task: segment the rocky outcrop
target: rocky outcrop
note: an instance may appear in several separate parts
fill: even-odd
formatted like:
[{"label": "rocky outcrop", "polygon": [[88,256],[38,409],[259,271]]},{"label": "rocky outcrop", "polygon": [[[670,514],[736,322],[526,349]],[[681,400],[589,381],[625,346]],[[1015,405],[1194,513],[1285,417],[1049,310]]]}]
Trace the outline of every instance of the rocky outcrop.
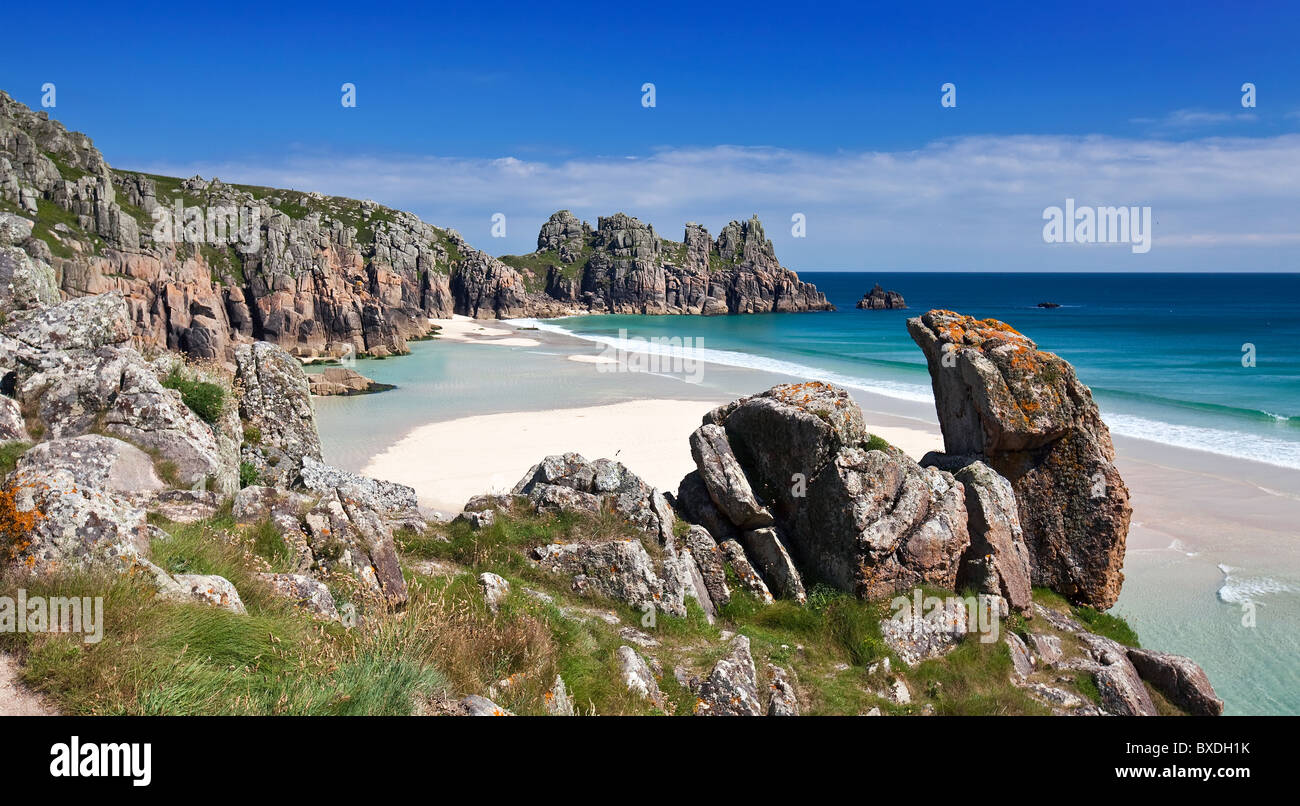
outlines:
[{"label": "rocky outcrop", "polygon": [[909,333],[926,354],[947,454],[976,456],[1012,483],[1031,564],[1033,584],[1050,587],[1077,602],[1108,609],[1119,596],[1126,536],[1131,514],[1128,491],[1115,467],[1111,438],[1087,387],[1078,380],[1072,366],[1056,355],[1039,350],[1034,342],[1002,322],[937,310],[908,321]]},{"label": "rocky outcrop", "polygon": [[674,591],[643,545],[635,540],[626,539],[600,542],[558,543],[539,546],[532,550],[532,558],[543,570],[569,578],[573,591],[582,595],[599,594],[628,604],[643,611],[656,610],[679,617],[685,617],[684,592],[680,587]]},{"label": "rocky outcrop", "polygon": [[661,545],[672,545],[675,516],[661,492],[647,484],[620,463],[604,458],[590,462],[576,452],[547,457],[531,468],[512,490],[512,494],[527,496],[537,509],[578,510],[596,513],[607,507],[647,533],[655,536]]},{"label": "rocky outcrop", "polygon": [[407,602],[407,588],[397,554],[391,525],[383,515],[363,502],[349,496],[343,490],[335,489],[324,495],[304,517],[307,539],[313,559],[312,570],[328,573],[343,571],[358,579],[367,593],[378,598],[387,608],[398,609]]},{"label": "rocky outcrop", "polygon": [[41,438],[56,439],[98,432],[124,440],[150,453],[159,467],[168,467],[168,482],[176,486],[205,486],[223,493],[238,489],[234,407],[224,406],[212,424],[203,420],[185,402],[180,392],[163,384],[176,368],[167,356],[152,364],[126,343],[130,335],[128,308],[117,294],[68,300],[58,305],[15,313],[0,328],[0,352],[14,368],[8,379],[21,410],[28,413],[28,424]]},{"label": "rocky outcrop", "polygon": [[1223,713],[1224,703],[1215,692],[1202,668],[1188,658],[1168,653],[1129,647],[1126,651],[1127,657],[1140,677],[1160,691],[1171,702],[1191,715],[1206,716],[1219,716]]},{"label": "rocky outcrop", "polygon": [[[216,178],[170,179],[112,169],[91,141],[0,92],[0,199],[17,206],[33,224],[7,223],[0,229],[0,252],[10,245],[27,257],[0,253],[0,280],[12,276],[13,291],[0,290],[0,307],[6,296],[48,298],[51,278],[59,277],[64,295],[80,296],[119,291],[128,300],[138,342],[183,351],[199,358],[229,361],[235,346],[255,340],[272,342],[296,356],[392,355],[408,352],[407,341],[430,335],[429,317],[445,318],[455,313],[476,317],[550,316],[573,312],[680,313],[718,314],[831,309],[822,294],[779,264],[757,218],[727,225],[715,244],[701,226],[688,224],[683,244],[661,240],[649,226],[621,213],[600,219],[595,230],[566,211],[557,212],[540,230],[537,253],[504,262],[468,245],[454,230],[432,227],[411,214],[364,201],[304,192],[229,185]],[[61,212],[46,216],[41,202]]]},{"label": "rocky outcrop", "polygon": [[764,713],[758,697],[756,675],[748,637],[737,634],[728,646],[728,654],[717,662],[706,679],[701,683],[694,713],[701,716],[758,716]]},{"label": "rocky outcrop", "polygon": [[[963,488],[948,472],[921,467],[900,452],[872,442],[858,407],[845,390],[818,382],[777,386],[766,392],[719,407],[707,415],[697,445],[709,434],[710,451],[695,450],[700,479],[723,479],[712,486],[730,494],[716,497],[734,508],[735,491],[752,491],[752,497],[776,520],[774,533],[742,530],[739,540],[770,588],[783,565],[778,548],[785,548],[800,573],[864,597],[877,598],[926,584],[949,588],[955,584],[960,560],[969,545]],[[677,499],[690,501],[684,513],[703,522],[693,481],[684,480]],[[719,474],[717,458],[728,450],[746,486]],[[743,520],[754,509],[736,510]],[[794,590],[783,581],[777,591]],[[728,508],[715,507],[725,517]],[[733,529],[744,525],[731,520]]]},{"label": "rocky outcrop", "polygon": [[516,269],[529,293],[521,304],[533,314],[564,312],[715,315],[719,314],[830,310],[834,308],[814,286],[800,281],[795,273],[780,265],[757,217],[746,222],[732,221],[714,242],[702,226],[688,222],[681,244],[660,238],[653,227],[623,213],[599,218],[595,230],[564,209],[552,215],[539,232],[537,251],[527,256],[506,256],[501,260]]},{"label": "rocky outcrop", "polygon": [[902,295],[895,291],[886,291],[879,284],[875,284],[871,290],[856,304],[856,309],[881,310],[905,309],[907,306]]},{"label": "rocky outcrop", "polygon": [[239,346],[235,353],[235,381],[240,393],[239,412],[244,424],[244,439],[240,449],[241,459],[254,467],[262,484],[288,487],[301,473],[304,459],[321,459],[321,447],[315,424],[308,380],[299,362],[275,345],[265,342]]}]

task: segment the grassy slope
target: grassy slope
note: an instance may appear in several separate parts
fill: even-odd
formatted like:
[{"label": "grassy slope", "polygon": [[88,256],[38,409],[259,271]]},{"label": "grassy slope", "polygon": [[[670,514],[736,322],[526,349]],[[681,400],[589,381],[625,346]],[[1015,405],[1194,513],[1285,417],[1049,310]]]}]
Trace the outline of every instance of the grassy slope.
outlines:
[{"label": "grassy slope", "polygon": [[[89,646],[77,635],[1,634],[0,646],[25,657],[24,680],[70,714],[399,714],[427,712],[437,703],[472,693],[487,694],[517,714],[544,714],[546,693],[559,673],[583,713],[644,714],[654,711],[623,688],[615,659],[621,628],[631,626],[651,635],[660,645],[642,652],[663,664],[660,682],[672,713],[691,714],[695,698],[673,678],[675,666],[703,679],[723,650],[722,629],[749,636],[761,682],[768,662],[790,670],[803,696],[805,714],[861,714],[875,706],[894,714],[919,714],[928,703],[937,714],[1042,714],[1046,709],[1010,683],[1010,658],[1003,642],[984,644],[972,637],[948,655],[904,671],[914,702],[900,707],[877,695],[891,680],[866,668],[889,654],[878,632],[887,604],[861,601],[816,585],[805,608],[781,601],[766,607],[740,592],[712,626],[693,602],[687,618],[659,615],[654,626],[643,625],[641,613],[617,602],[575,597],[564,580],[533,567],[523,556],[529,547],[547,542],[630,536],[629,527],[614,517],[540,516],[520,511],[477,533],[461,523],[434,527],[425,535],[399,534],[410,592],[409,606],[400,614],[371,614],[344,578],[330,581],[339,604],[356,601],[363,623],[352,629],[318,621],[267,592],[254,573],[287,569],[288,553],[272,528],[237,528],[227,513],[199,524],[181,525],[155,520],[171,537],[154,541],[153,560],[171,572],[222,574],[236,585],[249,612],[244,617],[206,606],[157,602],[145,586],[132,579],[74,574],[41,582],[0,579],[0,596],[25,586],[29,594],[105,596],[105,640]],[[488,569],[511,581],[512,591],[495,616],[486,610],[475,578]],[[1108,616],[1092,625],[1100,631],[1130,639],[1126,624]],[[1040,602],[1087,617],[1050,594],[1039,592]],[[613,611],[622,622],[612,626],[592,614]],[[1074,688],[1095,697],[1085,680]],[[529,594],[527,589],[546,593],[551,601]],[[430,559],[440,570],[427,574]]]}]

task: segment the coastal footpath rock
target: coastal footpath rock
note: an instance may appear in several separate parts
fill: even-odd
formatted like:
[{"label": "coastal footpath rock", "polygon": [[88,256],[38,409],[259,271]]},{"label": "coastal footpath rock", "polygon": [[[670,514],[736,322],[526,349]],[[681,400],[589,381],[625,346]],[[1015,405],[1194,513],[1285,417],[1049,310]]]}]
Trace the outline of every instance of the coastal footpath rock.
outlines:
[{"label": "coastal footpath rock", "polygon": [[950,311],[934,310],[908,321],[909,333],[926,355],[947,454],[976,456],[1012,483],[1031,563],[1033,584],[1048,587],[1079,603],[1103,609],[1115,604],[1123,581],[1122,566],[1131,510],[1128,491],[1115,467],[1113,444],[1088,388],[1078,381],[1073,366],[1056,355],[1039,350],[1034,342],[1001,321],[979,320]]},{"label": "coastal footpath rock", "polygon": [[704,417],[705,425],[719,426],[753,492],[774,516],[780,538],[801,572],[862,597],[875,598],[908,590],[923,583],[952,589],[968,542],[963,486],[945,471],[921,467],[899,451],[872,441],[857,405],[845,390],[818,382],[776,386],[766,392],[721,406]]},{"label": "coastal footpath rock", "polygon": [[310,398],[310,385],[300,363],[281,348],[267,342],[259,342],[249,345],[241,345],[234,351],[236,384],[240,391],[240,417],[244,421],[246,438],[241,449],[241,458],[255,467],[261,482],[270,486],[287,487],[296,480],[303,467],[304,458],[321,460],[321,448]]},{"label": "coastal footpath rock", "polygon": [[737,634],[730,642],[728,654],[717,662],[706,679],[700,685],[694,714],[702,716],[758,716],[764,714],[758,697],[756,675],[748,637]]},{"label": "coastal footpath rock", "polygon": [[879,310],[900,309],[905,309],[907,306],[902,295],[895,291],[886,291],[878,283],[855,305],[859,309]]},{"label": "coastal footpath rock", "polygon": [[963,559],[957,582],[959,587],[970,586],[980,593],[1001,597],[1010,608],[1023,613],[1032,607],[1031,567],[1022,529],[1014,490],[1009,482],[984,463],[970,457],[954,457],[930,451],[921,461],[922,466],[934,466],[953,473],[954,477],[964,487],[970,545]]},{"label": "coastal footpath rock", "polygon": [[1136,648],[1127,648],[1127,657],[1141,678],[1159,690],[1172,703],[1192,715],[1205,716],[1219,716],[1223,713],[1224,704],[1214,691],[1204,671],[1195,663],[1188,658],[1168,653]]},{"label": "coastal footpath rock", "polygon": [[527,496],[537,508],[574,509],[595,513],[607,506],[642,530],[656,537],[661,545],[670,546],[673,541],[673,530],[676,518],[663,495],[619,463],[608,459],[598,459],[591,463],[579,454],[571,453],[548,456],[528,471],[512,490],[512,494]]}]

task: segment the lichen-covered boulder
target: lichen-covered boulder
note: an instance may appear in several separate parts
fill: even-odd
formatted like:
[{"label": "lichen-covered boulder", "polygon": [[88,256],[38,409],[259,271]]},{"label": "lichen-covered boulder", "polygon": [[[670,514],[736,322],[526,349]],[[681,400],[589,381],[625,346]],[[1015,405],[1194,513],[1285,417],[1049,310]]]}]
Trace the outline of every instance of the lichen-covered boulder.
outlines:
[{"label": "lichen-covered boulder", "polygon": [[288,600],[307,611],[328,620],[338,621],[340,617],[335,601],[327,586],[318,580],[306,574],[266,573],[259,575],[274,595]]},{"label": "lichen-covered boulder", "polygon": [[1009,481],[1015,491],[1035,585],[1048,586],[1076,602],[1103,609],[1115,603],[1123,581],[1122,566],[1131,510],[1128,492],[1115,466],[1112,442],[1088,388],[1079,381],[1073,367],[1059,356],[1039,350],[1034,342],[1005,323],[990,319],[979,320],[950,311],[934,310],[908,321],[909,333],[926,355],[947,454],[977,456]]},{"label": "lichen-covered boulder", "polygon": [[145,511],[117,495],[82,484],[71,471],[58,467],[47,469],[30,466],[15,470],[6,481],[6,494],[12,496],[13,516],[28,528],[0,548],[0,565],[12,565],[38,573],[81,568],[101,567],[119,571],[127,569],[138,559],[148,555],[149,533]]},{"label": "lichen-covered boulder", "polygon": [[390,524],[377,512],[336,490],[324,496],[304,517],[314,569],[330,572],[341,570],[352,574],[362,583],[363,589],[378,597],[390,608],[399,608],[407,602],[407,588],[401,569]]},{"label": "lichen-covered boulder", "polygon": [[19,459],[18,468],[43,471],[66,470],[79,485],[125,496],[130,496],[162,490],[165,486],[155,471],[152,458],[136,447],[120,440],[95,434],[87,434],[77,437],[55,439],[40,443],[29,450]]},{"label": "lichen-covered boulder", "polygon": [[[820,382],[782,385],[711,410],[696,441],[697,471],[703,480],[721,473],[708,465],[727,465],[716,457],[732,456],[747,487],[732,481],[727,489],[751,489],[754,500],[775,519],[775,539],[759,540],[766,532],[741,528],[739,541],[767,584],[798,599],[803,587],[776,581],[809,576],[860,596],[876,598],[927,584],[950,588],[955,584],[961,557],[969,544],[962,487],[946,472],[922,468],[901,452],[872,441],[857,405],[845,390]],[[678,489],[688,518],[713,513],[695,502],[699,494],[689,476]],[[739,529],[751,510],[732,513],[714,496],[715,509]],[[787,564],[776,547],[785,548],[797,575],[782,573]]]}]

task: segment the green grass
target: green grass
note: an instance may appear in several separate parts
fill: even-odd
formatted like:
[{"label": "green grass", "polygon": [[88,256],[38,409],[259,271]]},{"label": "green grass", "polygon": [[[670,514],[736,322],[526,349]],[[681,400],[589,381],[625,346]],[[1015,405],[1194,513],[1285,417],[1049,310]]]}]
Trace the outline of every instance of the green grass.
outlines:
[{"label": "green grass", "polygon": [[17,441],[0,442],[0,480],[14,470],[18,460],[31,446],[29,442]]},{"label": "green grass", "polygon": [[179,369],[175,368],[162,381],[162,386],[180,391],[184,404],[207,423],[215,423],[221,416],[226,401],[226,390],[219,384],[188,378],[183,375]]},{"label": "green grass", "polygon": [[260,484],[260,473],[255,465],[247,461],[241,461],[239,468],[239,485],[241,489],[245,487],[254,486]]}]

